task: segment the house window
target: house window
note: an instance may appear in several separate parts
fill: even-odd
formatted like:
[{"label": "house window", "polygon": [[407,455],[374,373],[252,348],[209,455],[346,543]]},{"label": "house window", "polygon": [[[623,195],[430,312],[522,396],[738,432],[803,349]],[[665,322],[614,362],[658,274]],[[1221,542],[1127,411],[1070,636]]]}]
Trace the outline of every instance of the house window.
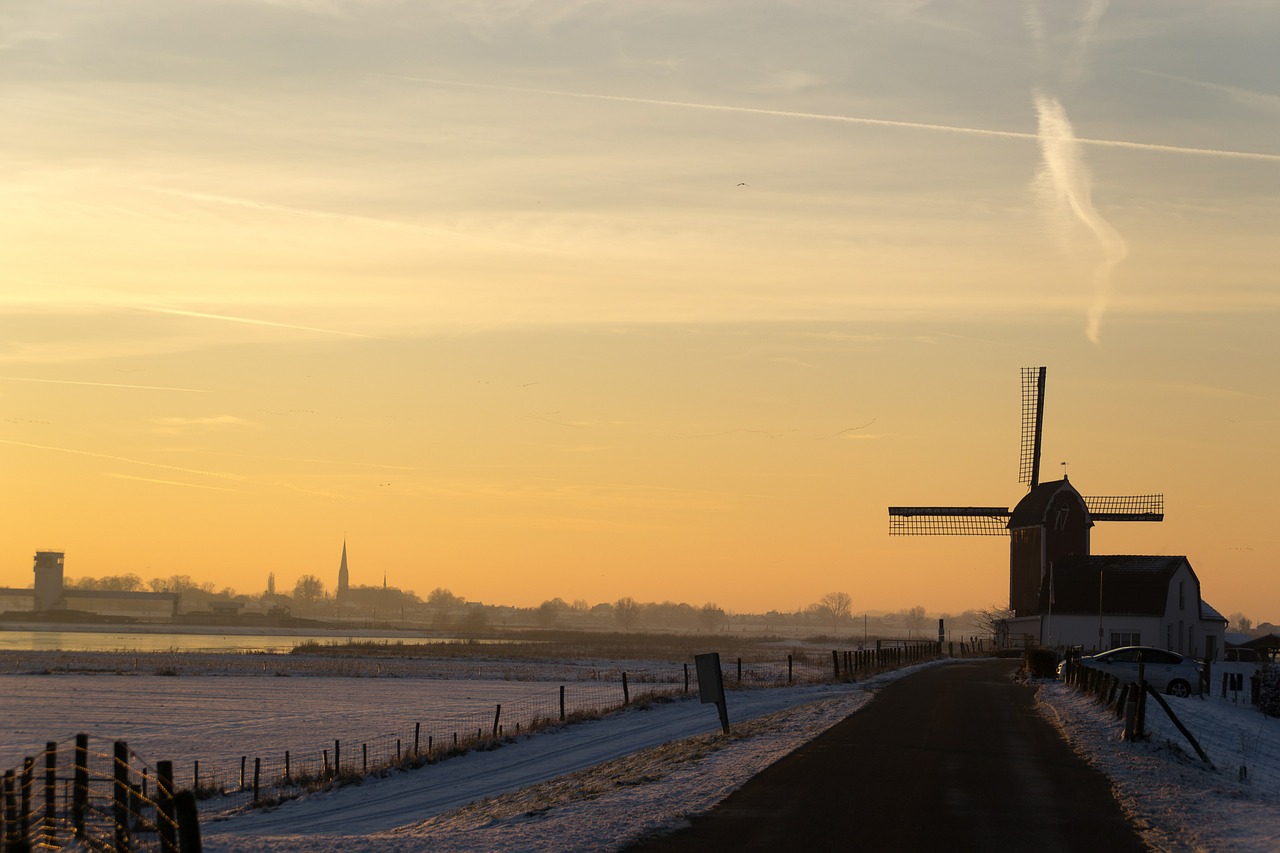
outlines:
[{"label": "house window", "polygon": [[1217,660],[1217,653],[1216,644],[1217,638],[1212,635],[1206,635],[1206,646],[1205,655],[1208,660]]},{"label": "house window", "polygon": [[1117,631],[1113,630],[1110,635],[1111,640],[1110,648],[1141,645],[1140,632],[1135,630],[1121,630]]}]

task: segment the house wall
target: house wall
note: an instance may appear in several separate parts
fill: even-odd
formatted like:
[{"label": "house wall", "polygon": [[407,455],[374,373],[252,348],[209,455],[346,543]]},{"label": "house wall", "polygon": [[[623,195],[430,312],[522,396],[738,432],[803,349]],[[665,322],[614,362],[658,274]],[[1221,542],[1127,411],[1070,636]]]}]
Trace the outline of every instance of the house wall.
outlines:
[{"label": "house wall", "polygon": [[1163,646],[1162,621],[1160,617],[1102,614],[1103,642],[1099,648],[1099,615],[1094,614],[1053,614],[1045,616],[1043,628],[1043,643],[1054,646],[1079,646],[1088,651],[1103,651],[1116,646],[1138,644],[1144,645]]}]

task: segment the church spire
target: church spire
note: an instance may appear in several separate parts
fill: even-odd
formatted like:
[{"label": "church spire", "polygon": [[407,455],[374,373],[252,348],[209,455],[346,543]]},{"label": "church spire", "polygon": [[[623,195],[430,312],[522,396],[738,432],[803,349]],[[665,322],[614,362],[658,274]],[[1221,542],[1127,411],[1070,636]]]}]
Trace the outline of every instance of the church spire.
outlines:
[{"label": "church spire", "polygon": [[337,590],[336,594],[339,598],[344,597],[349,588],[349,576],[347,560],[347,550],[346,541],[344,537],[340,566],[338,576]]}]

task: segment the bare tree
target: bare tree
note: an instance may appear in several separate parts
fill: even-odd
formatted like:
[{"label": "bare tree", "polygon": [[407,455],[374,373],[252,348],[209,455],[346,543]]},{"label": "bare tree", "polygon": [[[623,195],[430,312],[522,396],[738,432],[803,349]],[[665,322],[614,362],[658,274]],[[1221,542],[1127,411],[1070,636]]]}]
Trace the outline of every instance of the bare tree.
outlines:
[{"label": "bare tree", "polygon": [[725,616],[725,611],[716,604],[712,602],[707,602],[698,609],[697,616],[699,624],[706,630],[710,631],[714,630],[724,622]]},{"label": "bare tree", "polygon": [[924,627],[926,616],[926,609],[922,606],[918,605],[909,609],[902,611],[903,618],[908,628],[914,631],[919,631]]},{"label": "bare tree", "polygon": [[461,606],[465,603],[464,599],[454,594],[447,588],[437,587],[428,595],[427,602],[429,605],[438,609],[449,609]]},{"label": "bare tree", "polygon": [[292,598],[296,604],[310,606],[324,599],[325,595],[324,583],[316,575],[305,574],[298,578],[292,593]]},{"label": "bare tree", "polygon": [[1240,612],[1234,612],[1229,618],[1230,630],[1241,633],[1249,634],[1253,628],[1253,621]]},{"label": "bare tree", "polygon": [[620,627],[625,631],[630,631],[637,621],[642,607],[634,598],[627,596],[619,599],[613,604],[614,615]]},{"label": "bare tree", "polygon": [[1008,631],[1007,620],[1011,619],[1015,614],[1013,610],[1002,605],[994,604],[985,609],[976,611],[974,624],[980,631],[994,638],[1006,635]]},{"label": "bare tree", "polygon": [[561,611],[567,606],[563,600],[557,597],[543,602],[536,610],[534,615],[536,621],[540,626],[549,628],[554,625],[558,618]]},{"label": "bare tree", "polygon": [[817,605],[817,611],[830,620],[834,626],[850,618],[852,599],[847,592],[829,592],[821,597]]}]

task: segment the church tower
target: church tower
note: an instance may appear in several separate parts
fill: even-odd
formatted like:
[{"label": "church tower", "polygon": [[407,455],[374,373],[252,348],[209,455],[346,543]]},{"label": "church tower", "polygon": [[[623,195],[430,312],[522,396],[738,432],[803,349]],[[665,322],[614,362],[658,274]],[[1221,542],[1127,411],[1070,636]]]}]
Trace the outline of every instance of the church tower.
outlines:
[{"label": "church tower", "polygon": [[345,539],[344,538],[336,592],[336,598],[340,601],[345,598],[349,589],[349,575],[347,561],[347,551]]}]

